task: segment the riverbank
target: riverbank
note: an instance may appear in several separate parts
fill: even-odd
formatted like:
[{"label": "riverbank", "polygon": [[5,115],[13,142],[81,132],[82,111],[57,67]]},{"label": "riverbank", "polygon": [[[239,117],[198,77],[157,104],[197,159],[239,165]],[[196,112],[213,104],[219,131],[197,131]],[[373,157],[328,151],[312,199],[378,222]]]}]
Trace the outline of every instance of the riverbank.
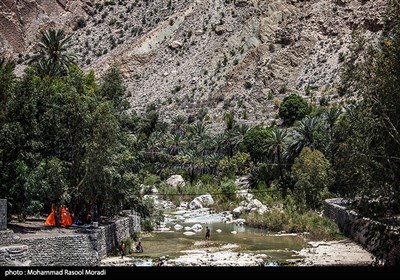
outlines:
[{"label": "riverbank", "polygon": [[373,255],[354,242],[348,239],[336,241],[328,241],[308,242],[309,247],[301,249],[298,256],[302,258],[290,263],[302,266],[372,266],[374,259]]},{"label": "riverbank", "polygon": [[176,258],[163,257],[156,260],[150,260],[144,261],[141,257],[129,256],[123,258],[117,257],[111,257],[101,261],[100,266],[154,266],[158,265],[163,266],[175,266],[179,267],[192,266],[210,267],[231,266],[249,267],[252,266],[346,266],[369,266],[373,265],[374,256],[357,244],[348,239],[336,241],[330,241],[308,242],[308,247],[292,253],[298,258],[290,259],[285,263],[270,262],[270,256],[265,254],[243,253],[233,251],[239,246],[236,244],[226,244],[221,246],[212,242],[198,241],[194,242],[195,249],[191,250],[182,251],[184,254]]},{"label": "riverbank", "polygon": [[[307,231],[298,234],[285,232],[275,233],[247,225],[246,219],[239,218],[234,211],[225,211],[217,213],[210,208],[202,207],[189,207],[196,202],[201,203],[204,199],[198,198],[189,203],[185,201],[174,207],[169,201],[163,201],[154,196],[155,204],[163,211],[165,220],[159,224],[151,235],[141,237],[146,257],[142,257],[145,261],[140,262],[141,257],[136,255],[132,261],[139,266],[143,264],[147,266],[157,265],[166,266],[312,266],[365,266],[372,265],[373,256],[368,252],[351,240],[342,238],[334,241],[327,241],[323,238],[317,240]],[[211,229],[212,240],[208,242],[203,241],[206,225]],[[313,220],[313,224],[318,228],[326,228],[314,220],[321,221],[314,215],[306,221]],[[261,209],[262,205],[255,199],[251,198],[251,203]],[[207,202],[213,199],[207,196]]]}]

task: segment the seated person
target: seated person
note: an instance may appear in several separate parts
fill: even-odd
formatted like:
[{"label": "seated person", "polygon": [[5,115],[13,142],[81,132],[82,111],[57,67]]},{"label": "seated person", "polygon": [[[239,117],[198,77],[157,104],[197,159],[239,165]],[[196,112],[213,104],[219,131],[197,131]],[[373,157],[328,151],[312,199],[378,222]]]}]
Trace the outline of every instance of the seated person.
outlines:
[{"label": "seated person", "polygon": [[141,242],[138,242],[137,246],[136,244],[136,252],[139,253],[143,253],[143,248],[141,244]]}]

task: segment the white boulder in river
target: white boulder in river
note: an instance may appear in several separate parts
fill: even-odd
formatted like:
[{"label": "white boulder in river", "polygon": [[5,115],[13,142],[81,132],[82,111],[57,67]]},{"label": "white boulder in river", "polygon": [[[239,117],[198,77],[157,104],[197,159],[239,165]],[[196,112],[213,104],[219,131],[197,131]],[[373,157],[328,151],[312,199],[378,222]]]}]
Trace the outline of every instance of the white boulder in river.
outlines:
[{"label": "white boulder in river", "polygon": [[211,195],[210,194],[206,194],[195,198],[194,200],[189,203],[189,208],[193,210],[196,209],[212,206],[214,203],[214,201]]},{"label": "white boulder in river", "polygon": [[245,208],[246,207],[240,206],[238,208],[237,206],[234,210],[233,208],[232,214],[233,212],[233,216],[238,217],[239,217],[242,212],[244,212]]},{"label": "white boulder in river", "polygon": [[254,208],[258,209],[262,207],[264,205],[257,199],[253,199],[252,202],[251,200],[247,206],[247,210],[250,210]]},{"label": "white boulder in river", "polygon": [[201,231],[203,228],[201,224],[194,224],[191,229],[196,232]]},{"label": "white boulder in river", "polygon": [[200,201],[196,199],[193,200],[193,201],[189,203],[188,208],[189,206],[189,209],[193,210],[197,209],[202,208],[202,205]]},{"label": "white boulder in river", "polygon": [[179,230],[183,228],[183,226],[179,224],[177,224],[173,227],[177,230]]},{"label": "white boulder in river", "polygon": [[180,175],[171,175],[166,181],[167,184],[172,187],[176,189],[179,189],[184,187],[185,186],[185,182],[182,176]]}]

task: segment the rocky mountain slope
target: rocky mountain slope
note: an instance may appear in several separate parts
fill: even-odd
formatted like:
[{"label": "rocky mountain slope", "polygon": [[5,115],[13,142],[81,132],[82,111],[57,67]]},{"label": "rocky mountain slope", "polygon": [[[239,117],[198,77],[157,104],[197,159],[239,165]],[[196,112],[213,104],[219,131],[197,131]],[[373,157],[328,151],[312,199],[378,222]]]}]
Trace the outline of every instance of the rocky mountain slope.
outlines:
[{"label": "rocky mountain slope", "polygon": [[99,1],[1,0],[0,5],[0,51],[17,57],[21,63],[29,56],[38,31],[50,27],[63,28],[73,33],[74,51],[80,55],[79,65],[86,70],[93,69],[100,75],[113,64],[120,66],[127,86],[127,97],[134,111],[142,111],[148,104],[156,104],[165,120],[181,115],[203,118],[213,124],[222,122],[223,114],[228,110],[233,111],[238,122],[253,123],[270,122],[276,118],[277,109],[284,96],[295,91],[317,104],[321,98],[334,102],[338,101],[339,68],[347,58],[353,32],[361,28],[361,33],[371,42],[378,37],[383,27],[388,0],[173,0],[114,0]]}]

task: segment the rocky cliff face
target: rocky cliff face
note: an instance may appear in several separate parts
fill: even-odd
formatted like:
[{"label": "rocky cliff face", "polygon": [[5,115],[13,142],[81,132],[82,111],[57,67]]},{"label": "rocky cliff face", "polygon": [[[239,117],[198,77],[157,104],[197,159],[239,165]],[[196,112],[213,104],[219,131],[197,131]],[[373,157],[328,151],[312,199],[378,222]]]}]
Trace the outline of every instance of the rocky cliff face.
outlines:
[{"label": "rocky cliff face", "polygon": [[280,100],[290,92],[296,92],[317,103],[322,97],[333,102],[338,98],[336,90],[339,82],[339,68],[345,60],[354,31],[362,27],[362,35],[372,42],[378,37],[383,27],[387,0],[369,1],[365,0],[178,0],[90,1],[53,1],[47,0],[35,1],[25,0],[19,1],[3,0],[0,5],[1,47],[4,52],[27,54],[31,51],[32,42],[38,30],[51,26],[64,27],[73,33],[75,51],[81,56],[79,64],[87,70],[93,68],[101,75],[112,63],[120,66],[127,84],[127,96],[134,110],[141,111],[147,105],[152,103],[159,107],[164,119],[169,119],[179,114],[196,116],[199,111],[212,123],[221,122],[224,111],[233,110],[238,121],[250,123],[270,122],[275,119]]},{"label": "rocky cliff face", "polygon": [[23,54],[31,50],[32,44],[36,39],[38,31],[51,27],[58,28],[63,28],[70,31],[78,18],[87,16],[92,4],[91,1],[57,0],[59,1],[49,0],[2,0],[0,3],[0,51],[8,53]]}]

